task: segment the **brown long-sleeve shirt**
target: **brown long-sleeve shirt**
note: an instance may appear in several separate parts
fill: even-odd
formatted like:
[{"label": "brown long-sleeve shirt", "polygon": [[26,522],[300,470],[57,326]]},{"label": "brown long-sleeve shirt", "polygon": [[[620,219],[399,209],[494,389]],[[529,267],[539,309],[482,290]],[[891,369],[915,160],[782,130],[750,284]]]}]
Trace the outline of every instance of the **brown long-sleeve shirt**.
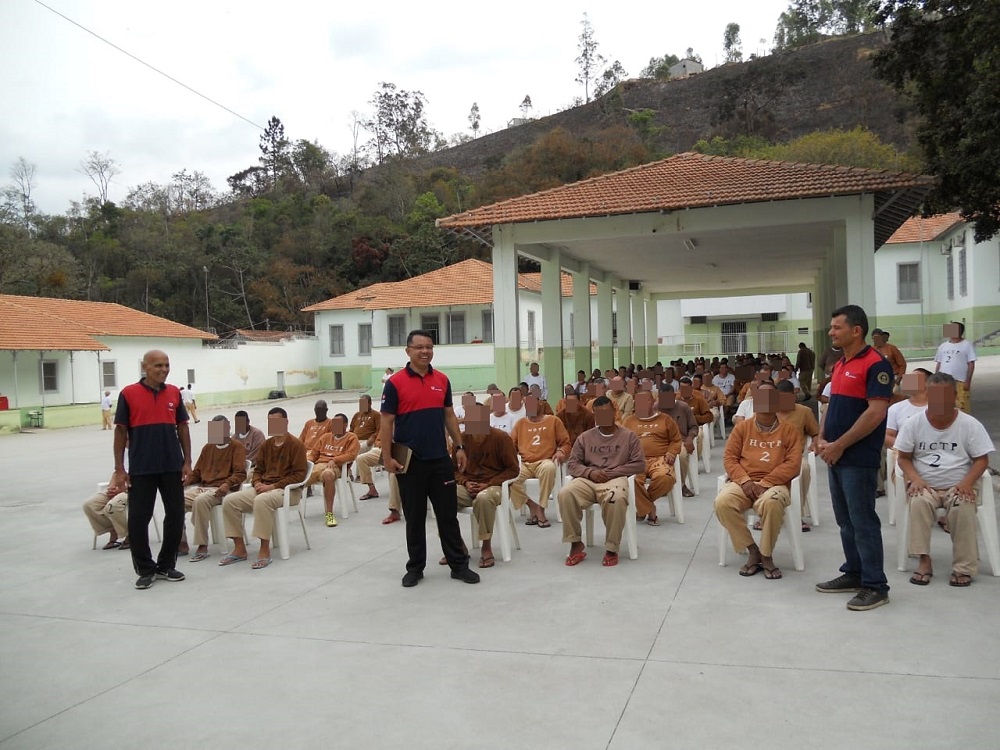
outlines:
[{"label": "brown long-sleeve shirt", "polygon": [[547,459],[551,459],[557,450],[563,450],[563,457],[568,457],[571,447],[568,433],[562,422],[554,416],[544,416],[539,422],[534,422],[529,418],[519,420],[515,426],[510,436],[516,447],[517,451],[525,462],[535,462]]},{"label": "brown long-sleeve shirt", "polygon": [[894,375],[897,380],[901,378],[906,372],[907,365],[906,360],[899,349],[894,345],[890,343],[886,343],[883,347],[874,347],[879,354],[880,354],[889,362],[892,367]]},{"label": "brown long-sleeve shirt", "polygon": [[466,455],[466,466],[464,471],[456,472],[456,481],[463,485],[468,481],[486,484],[490,486],[501,486],[503,482],[517,477],[519,472],[518,458],[512,439],[504,432],[496,428],[490,428],[488,433],[481,435],[464,434],[463,445]]},{"label": "brown long-sleeve shirt", "polygon": [[625,420],[624,427],[634,432],[639,437],[646,458],[663,458],[668,452],[676,457],[680,455],[682,446],[682,438],[675,420],[668,414],[659,413],[648,419],[641,419],[634,415]]},{"label": "brown long-sleeve shirt", "polygon": [[218,487],[225,484],[232,488],[239,488],[246,479],[246,448],[238,438],[231,438],[229,443],[221,448],[213,444],[207,444],[203,447],[188,479],[187,484],[208,487]]},{"label": "brown long-sleeve shirt", "polygon": [[374,436],[378,434],[380,427],[380,412],[373,410],[366,412],[357,412],[351,420],[349,430],[356,435],[359,441],[364,441],[371,440]]},{"label": "brown long-sleeve shirt", "polygon": [[672,409],[668,410],[664,413],[669,414],[676,422],[682,438],[685,439],[689,438],[694,439],[698,431],[698,424],[690,407],[682,401],[678,400]]},{"label": "brown long-sleeve shirt", "polygon": [[705,399],[699,394],[693,392],[689,399],[682,399],[692,410],[695,420],[699,426],[713,421],[713,416],[709,407]]},{"label": "brown long-sleeve shirt", "polygon": [[275,437],[268,438],[262,446],[255,464],[252,478],[253,482],[263,482],[281,490],[287,485],[301,482],[305,479],[307,467],[306,449],[302,442],[291,434],[286,434],[282,445],[277,446]]},{"label": "brown long-sleeve shirt", "polygon": [[315,419],[311,419],[306,422],[300,434],[299,439],[307,449],[311,448],[314,442],[322,435],[331,431],[333,422],[329,417],[321,423]]},{"label": "brown long-sleeve shirt", "polygon": [[596,426],[595,416],[592,411],[586,408],[582,404],[575,412],[571,413],[564,408],[557,411],[557,418],[562,421],[568,433],[571,445],[575,443],[580,434]]},{"label": "brown long-sleeve shirt", "polygon": [[307,458],[315,463],[333,463],[339,466],[352,462],[356,459],[360,451],[359,439],[353,432],[346,432],[338,438],[331,433],[327,433],[320,435],[307,452]]},{"label": "brown long-sleeve shirt", "polygon": [[581,434],[574,444],[567,465],[567,473],[575,477],[591,478],[593,473],[599,470],[605,471],[610,479],[644,473],[646,469],[645,457],[641,443],[636,433],[619,426],[613,435],[607,436],[601,433],[600,428],[596,427]]},{"label": "brown long-sleeve shirt", "polygon": [[766,487],[781,485],[790,485],[791,480],[800,473],[802,453],[799,430],[792,424],[780,421],[772,432],[764,432],[757,428],[756,419],[747,419],[734,426],[726,444],[723,463],[727,474],[731,480],[739,484],[752,480]]}]

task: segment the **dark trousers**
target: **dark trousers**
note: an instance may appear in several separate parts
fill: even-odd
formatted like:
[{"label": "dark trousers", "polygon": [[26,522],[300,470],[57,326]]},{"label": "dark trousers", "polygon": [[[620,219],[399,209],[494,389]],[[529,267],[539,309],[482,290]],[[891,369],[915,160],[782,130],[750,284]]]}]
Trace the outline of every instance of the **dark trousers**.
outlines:
[{"label": "dark trousers", "polygon": [[862,587],[886,593],[889,589],[884,569],[884,555],[880,519],[876,511],[876,490],[879,468],[835,465],[828,467],[829,484],[835,517],[840,529],[842,544],[846,560],[840,571],[860,578]]},{"label": "dark trousers", "polygon": [[442,550],[452,570],[462,570],[468,568],[469,560],[461,535],[457,515],[457,490],[454,466],[450,458],[425,461],[412,457],[406,474],[397,474],[402,507],[405,517],[407,549],[409,557],[406,567],[407,571],[424,571],[427,555],[426,532],[427,502],[429,498],[435,514]]},{"label": "dark trousers", "polygon": [[[179,471],[147,475],[130,475],[130,485],[128,499],[128,525],[130,548],[134,569],[138,576],[152,575],[158,571],[166,571],[175,568],[178,550],[184,528],[184,501],[182,475]],[[157,560],[153,561],[149,544],[148,529],[155,503],[158,490],[164,506],[163,539]]]}]

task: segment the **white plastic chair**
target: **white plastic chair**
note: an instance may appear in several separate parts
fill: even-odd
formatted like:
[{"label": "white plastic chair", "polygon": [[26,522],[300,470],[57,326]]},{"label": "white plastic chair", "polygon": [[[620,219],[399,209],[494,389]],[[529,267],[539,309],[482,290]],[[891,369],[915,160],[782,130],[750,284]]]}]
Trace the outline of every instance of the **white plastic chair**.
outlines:
[{"label": "white plastic chair", "polygon": [[[160,522],[156,514],[156,508],[155,503],[151,520],[158,542],[162,543],[162,537],[161,533]],[[97,492],[103,492],[108,488],[109,482],[99,482],[97,485]],[[98,538],[98,534],[94,533],[93,538],[92,550],[96,550]],[[105,506],[106,510],[113,500],[110,500]],[[127,522],[127,502],[125,511],[126,515],[126,524]]]},{"label": "white plastic chair", "polygon": [[[629,475],[627,478],[628,505],[622,541],[630,560],[638,559],[637,536],[637,522],[635,510],[635,494],[634,487],[635,475]],[[585,546],[595,546],[594,539],[594,518],[600,518],[601,503],[593,503],[584,513],[584,523],[583,534]]]},{"label": "white plastic chair", "polygon": [[713,430],[711,421],[702,425],[700,429],[700,433],[702,448],[702,461],[704,472],[707,474],[711,473],[711,450],[714,444]]},{"label": "white plastic chair", "polygon": [[[509,488],[513,480],[507,480],[501,486],[501,503],[497,510],[494,526],[494,536],[499,542],[501,559],[505,562],[510,562],[512,558],[512,539],[517,550],[521,548],[514,520],[513,507],[510,499]],[[470,516],[470,531],[474,549],[482,546],[478,538],[479,530],[472,506],[465,508],[460,508],[459,512]]]},{"label": "white plastic chair", "polygon": [[[994,493],[992,481],[988,471],[977,481],[978,505],[976,514],[977,524],[981,533],[993,576],[1000,577],[1000,534],[998,528]],[[896,492],[896,515],[897,569],[901,572],[907,572],[907,557],[909,521],[908,500],[905,488],[901,482]]]},{"label": "white plastic chair", "polygon": [[[684,505],[684,498],[682,492],[682,484],[675,474],[675,481],[670,493],[666,496],[669,501],[671,516],[676,518],[678,524],[685,524]],[[635,515],[633,507],[633,515]]]},{"label": "white plastic chair", "polygon": [[[275,512],[275,536],[281,559],[286,560],[290,557],[288,534],[288,518],[290,514],[291,505],[290,500],[292,491],[303,487],[311,475],[314,465],[313,461],[308,461],[304,481],[288,485],[284,489],[283,505],[277,508]],[[311,549],[305,522],[305,499],[304,495],[296,506],[307,549]]]},{"label": "white plastic chair", "polygon": [[695,446],[695,450],[687,454],[687,475],[691,490],[695,496],[700,495],[700,484],[698,474],[699,465],[698,467],[697,446]]},{"label": "white plastic chair", "polygon": [[[796,571],[804,571],[804,557],[802,545],[801,514],[801,486],[799,477],[795,477],[791,483],[791,493],[790,504],[785,510],[783,522],[785,535],[791,543],[794,567]],[[726,566],[727,549],[731,546],[728,533],[725,527],[719,521],[719,566]],[[724,486],[729,479],[723,475],[718,478],[717,487],[717,494],[721,494]],[[746,518],[756,515],[752,508],[743,513]]]},{"label": "white plastic chair", "polygon": [[905,497],[905,489],[904,484],[900,477],[896,477],[895,473],[897,465],[896,452],[891,448],[886,448],[886,481],[885,486],[886,496],[889,506],[889,525],[896,526],[897,492],[902,491]]},{"label": "white plastic chair", "polygon": [[725,421],[725,405],[720,405],[715,419],[713,425],[713,433],[714,431],[714,426],[718,426],[722,442],[725,442],[726,438]]},{"label": "white plastic chair", "polygon": [[809,509],[811,525],[815,527],[820,526],[819,507],[817,484],[817,462],[815,453],[808,451],[806,458],[810,473],[810,484],[806,499]]},{"label": "white plastic chair", "polygon": [[[548,509],[554,505],[556,514],[556,521],[562,523],[561,512],[558,502],[558,494],[565,480],[565,462],[557,464],[555,480],[549,502]],[[540,489],[540,480],[536,478],[525,479],[524,485],[525,493],[536,502],[541,504]],[[521,516],[526,515],[528,506],[526,505],[521,508]],[[518,457],[519,473],[523,462],[520,456]]]},{"label": "white plastic chair", "polygon": [[340,508],[345,519],[349,516],[349,504],[347,498],[348,492],[350,496],[350,503],[353,507],[354,512],[358,513],[359,509],[355,493],[354,484],[349,478],[345,467],[341,467],[341,473],[335,482],[336,497],[341,499]]}]

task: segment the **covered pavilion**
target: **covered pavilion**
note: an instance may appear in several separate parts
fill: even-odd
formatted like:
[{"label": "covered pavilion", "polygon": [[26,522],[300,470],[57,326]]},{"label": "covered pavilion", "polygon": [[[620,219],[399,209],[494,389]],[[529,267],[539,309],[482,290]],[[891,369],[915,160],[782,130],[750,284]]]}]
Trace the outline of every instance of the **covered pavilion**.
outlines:
[{"label": "covered pavilion", "polygon": [[[874,253],[918,208],[934,182],[929,176],[860,168],[710,156],[686,152],[656,162],[462,212],[437,221],[438,228],[481,241],[492,248],[496,381],[518,382],[519,351],[516,278],[518,255],[539,261],[542,277],[544,372],[564,372],[563,329],[559,302],[562,272],[572,274],[574,285],[573,371],[631,362],[653,363],[657,358],[657,300],[803,292],[813,293],[814,348],[825,349],[829,311],[851,302],[875,310]],[[597,285],[596,332],[592,328],[587,280]],[[612,300],[617,296],[617,352],[614,343]],[[598,341],[598,362],[592,362],[591,339]]]}]

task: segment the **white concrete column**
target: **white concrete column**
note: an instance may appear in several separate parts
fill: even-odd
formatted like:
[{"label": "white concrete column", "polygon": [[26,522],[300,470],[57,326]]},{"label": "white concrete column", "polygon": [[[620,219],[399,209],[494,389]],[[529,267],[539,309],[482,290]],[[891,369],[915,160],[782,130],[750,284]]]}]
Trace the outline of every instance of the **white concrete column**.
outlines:
[{"label": "white concrete column", "polygon": [[539,363],[542,374],[546,376],[550,392],[556,392],[564,382],[563,365],[562,311],[560,251],[553,247],[548,261],[541,261],[542,317],[542,325],[543,361]]},{"label": "white concrete column", "polygon": [[644,363],[650,369],[659,358],[658,347],[658,305],[657,300],[647,300],[643,303],[645,304],[646,332],[646,352]]},{"label": "white concrete column", "polygon": [[645,365],[647,360],[645,352],[646,340],[646,325],[645,294],[640,291],[631,293],[630,305],[633,328],[634,343],[633,354],[635,362]]},{"label": "white concrete column", "polygon": [[617,366],[627,365],[632,362],[632,330],[630,294],[626,280],[616,290],[617,352]]},{"label": "white concrete column", "polygon": [[513,239],[513,225],[503,225],[494,228],[492,257],[494,296],[494,341],[495,377],[496,382],[502,384],[519,382],[519,326],[517,271],[517,254]]},{"label": "white concrete column", "polygon": [[602,372],[614,366],[613,333],[613,298],[611,285],[606,279],[596,283],[597,293],[598,341],[598,366]]},{"label": "white concrete column", "polygon": [[[584,370],[589,379],[593,366],[592,362],[591,343],[592,335],[590,293],[589,264],[580,262],[578,271],[572,273],[573,285],[573,326],[574,366],[575,370]],[[566,381],[575,383],[575,374]]]},{"label": "white concrete column", "polygon": [[866,311],[869,321],[869,330],[876,328],[877,307],[876,298],[875,269],[874,222],[872,217],[874,210],[874,197],[870,194],[857,197],[858,211],[848,215],[845,230],[845,276],[847,296],[849,303],[859,305]]}]

